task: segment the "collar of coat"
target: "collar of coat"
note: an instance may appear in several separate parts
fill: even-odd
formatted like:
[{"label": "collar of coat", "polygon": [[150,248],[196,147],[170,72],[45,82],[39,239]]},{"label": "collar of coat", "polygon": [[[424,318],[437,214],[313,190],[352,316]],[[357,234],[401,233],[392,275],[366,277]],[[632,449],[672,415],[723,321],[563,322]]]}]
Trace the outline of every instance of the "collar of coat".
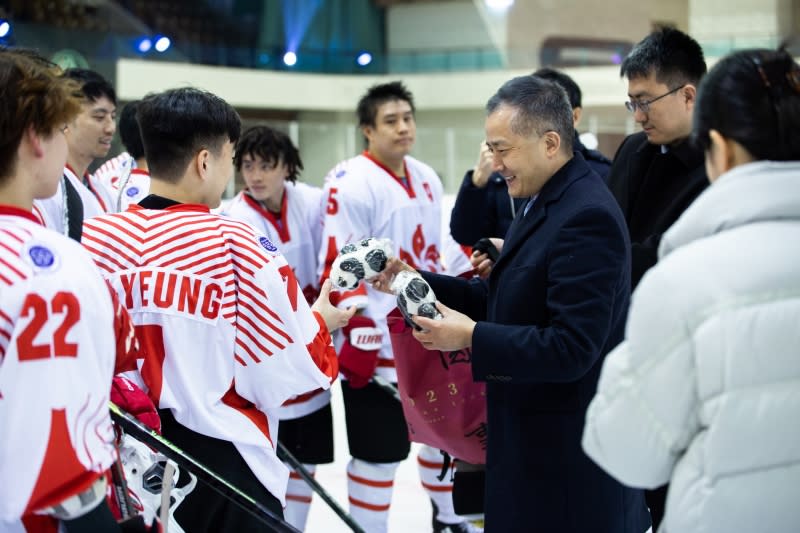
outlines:
[{"label": "collar of coat", "polygon": [[663,257],[680,247],[703,238],[748,224],[779,220],[800,222],[800,161],[781,162],[769,161],[759,161],[738,166],[723,175],[700,195],[664,235],[660,243],[659,257]]}]

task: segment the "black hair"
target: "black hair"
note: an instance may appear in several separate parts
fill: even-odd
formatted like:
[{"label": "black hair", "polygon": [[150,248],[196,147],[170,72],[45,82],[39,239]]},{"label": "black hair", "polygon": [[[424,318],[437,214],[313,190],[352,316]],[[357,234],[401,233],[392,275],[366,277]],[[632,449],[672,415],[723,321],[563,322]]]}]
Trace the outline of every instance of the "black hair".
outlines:
[{"label": "black hair", "polygon": [[221,98],[209,92],[193,88],[179,88],[148,95],[139,103],[137,115],[146,157],[151,174],[165,181],[177,182],[182,177],[191,159],[202,149],[206,149],[218,155],[226,141],[237,143],[241,130],[241,120],[235,109]]},{"label": "black hair", "polygon": [[134,101],[126,104],[121,111],[119,121],[118,128],[121,141],[124,146],[133,159],[139,159],[144,157],[144,148],[138,123],[136,117],[139,101]]},{"label": "black hair", "polygon": [[286,180],[292,182],[296,181],[299,172],[303,167],[299,152],[290,139],[285,133],[266,126],[255,126],[245,131],[237,144],[234,159],[234,164],[237,171],[241,171],[242,160],[245,155],[258,156],[273,168],[282,162],[286,165],[288,173]]},{"label": "black hair", "polygon": [[550,68],[545,67],[537,70],[532,75],[555,82],[565,90],[568,96],[571,105],[573,109],[582,107],[582,93],[576,82],[568,75],[560,71]]},{"label": "black hair", "polygon": [[757,160],[772,160],[781,161],[800,160],[800,136],[797,132],[800,127],[800,67],[784,48],[777,51],[760,49],[739,51],[720,60],[708,74],[699,88],[695,112],[692,139],[697,146],[707,151],[710,145],[709,130],[717,130],[723,136],[739,143]]},{"label": "black hair", "polygon": [[486,106],[487,114],[491,114],[502,105],[506,105],[517,110],[510,123],[511,132],[528,138],[534,132],[540,136],[549,131],[555,131],[561,138],[561,148],[567,153],[572,153],[574,130],[572,109],[565,90],[556,83],[539,77],[529,76],[521,76],[508,81],[491,97]]},{"label": "black hair", "polygon": [[702,49],[698,43],[688,35],[672,27],[664,26],[654,31],[637,44],[623,61],[621,65],[620,75],[631,79],[649,76],[653,72],[657,81],[673,88],[689,83],[697,86],[707,69]]},{"label": "black hair", "polygon": [[77,68],[71,68],[64,71],[64,76],[78,82],[84,95],[91,101],[96,101],[102,97],[107,97],[116,107],[117,101],[116,93],[111,83],[101,75],[95,71],[87,69]]},{"label": "black hair", "polygon": [[389,82],[389,83],[373,85],[361,98],[358,103],[357,110],[357,115],[359,126],[375,126],[378,108],[383,104],[390,101],[399,100],[408,102],[411,108],[413,114],[415,111],[413,96],[409,90],[399,81]]}]

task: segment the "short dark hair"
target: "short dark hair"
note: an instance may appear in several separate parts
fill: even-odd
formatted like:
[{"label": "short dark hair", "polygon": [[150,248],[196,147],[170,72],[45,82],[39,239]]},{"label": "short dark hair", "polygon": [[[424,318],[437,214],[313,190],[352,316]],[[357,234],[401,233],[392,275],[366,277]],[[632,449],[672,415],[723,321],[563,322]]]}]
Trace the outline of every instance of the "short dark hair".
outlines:
[{"label": "short dark hair", "polygon": [[31,50],[0,47],[0,97],[0,183],[11,176],[16,170],[17,152],[24,134],[28,128],[32,128],[37,134],[44,135],[58,134],[57,129],[74,118],[80,111],[83,97],[77,83],[62,76],[62,71],[55,65]]},{"label": "short dark hair", "polygon": [[565,90],[568,96],[571,105],[573,109],[582,107],[582,93],[580,88],[572,78],[563,72],[550,68],[545,67],[537,70],[532,75],[555,82]]},{"label": "short dark hair", "polygon": [[121,141],[124,146],[133,159],[141,159],[144,155],[144,147],[142,141],[140,129],[136,117],[139,101],[133,101],[126,104],[121,111],[119,121],[118,128]]},{"label": "short dark hair", "polygon": [[288,173],[286,180],[292,182],[296,181],[299,173],[303,166],[299,153],[289,137],[285,133],[266,126],[255,126],[245,131],[237,144],[234,159],[234,164],[237,171],[241,171],[242,159],[245,155],[258,156],[273,168],[282,162],[286,165]]},{"label": "short dark hair", "polygon": [[777,51],[759,49],[739,51],[720,60],[708,74],[700,85],[695,109],[692,139],[700,148],[707,150],[710,145],[709,131],[713,129],[719,131],[723,136],[739,143],[757,160],[772,160],[781,161],[800,160],[800,137],[797,132],[800,128],[800,67],[786,50],[781,49]]},{"label": "short dark hair", "polygon": [[94,102],[103,97],[107,97],[116,107],[117,101],[116,93],[112,84],[100,74],[95,71],[89,69],[75,68],[71,68],[64,71],[64,76],[78,82],[85,97]]},{"label": "short dark hair", "polygon": [[521,76],[508,81],[491,97],[486,106],[487,114],[492,115],[502,104],[514,108],[516,112],[509,127],[515,134],[527,137],[534,133],[540,136],[549,131],[555,131],[561,138],[562,149],[567,153],[572,153],[574,129],[571,106],[565,90],[554,82],[539,77],[529,76]]},{"label": "short dark hair", "polygon": [[654,31],[637,44],[623,61],[621,66],[620,75],[630,79],[646,77],[653,73],[657,81],[671,87],[689,83],[697,85],[705,74],[707,69],[702,49],[698,43],[688,35],[672,27],[664,26]]},{"label": "short dark hair", "polygon": [[358,102],[357,111],[359,126],[375,126],[375,122],[378,108],[383,104],[390,101],[399,100],[408,102],[413,114],[415,111],[413,96],[409,90],[400,81],[388,82],[390,83],[372,85]]},{"label": "short dark hair", "polygon": [[183,175],[191,159],[202,149],[207,149],[215,154],[219,154],[226,140],[236,143],[240,135],[241,127],[240,117],[233,107],[221,98],[209,92],[193,88],[178,88],[146,96],[139,104],[137,115],[146,157],[151,174],[156,178],[176,183]]}]

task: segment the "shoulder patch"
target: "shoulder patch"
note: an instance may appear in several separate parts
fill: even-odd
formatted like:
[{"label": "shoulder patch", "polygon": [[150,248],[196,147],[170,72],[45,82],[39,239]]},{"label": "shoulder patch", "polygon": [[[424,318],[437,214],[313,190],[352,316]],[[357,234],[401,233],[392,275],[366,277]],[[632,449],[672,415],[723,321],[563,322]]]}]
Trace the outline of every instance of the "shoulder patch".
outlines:
[{"label": "shoulder patch", "polygon": [[135,186],[130,186],[126,191],[126,195],[131,198],[136,196],[139,192],[139,188]]},{"label": "shoulder patch", "polygon": [[269,252],[272,253],[277,253],[278,249],[266,236],[260,236],[258,240],[261,246]]},{"label": "shoulder patch", "polygon": [[26,247],[24,254],[24,259],[36,270],[41,271],[52,270],[56,269],[59,265],[58,257],[54,251],[46,245],[33,243]]},{"label": "shoulder patch", "polygon": [[346,170],[344,169],[340,169],[335,173],[335,177],[337,178],[341,178],[342,177],[346,174]]}]

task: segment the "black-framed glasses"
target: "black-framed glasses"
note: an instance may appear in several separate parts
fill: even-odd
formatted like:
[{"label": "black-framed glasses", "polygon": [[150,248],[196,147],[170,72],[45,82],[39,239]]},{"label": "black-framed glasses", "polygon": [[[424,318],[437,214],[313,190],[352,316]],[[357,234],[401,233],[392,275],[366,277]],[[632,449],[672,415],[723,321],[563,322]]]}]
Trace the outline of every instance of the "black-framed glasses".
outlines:
[{"label": "black-framed glasses", "polygon": [[637,109],[641,110],[644,115],[648,113],[651,105],[655,102],[678,91],[686,86],[685,84],[671,90],[664,94],[647,101],[643,101],[633,100],[625,102],[625,106],[630,113],[635,113]]}]

